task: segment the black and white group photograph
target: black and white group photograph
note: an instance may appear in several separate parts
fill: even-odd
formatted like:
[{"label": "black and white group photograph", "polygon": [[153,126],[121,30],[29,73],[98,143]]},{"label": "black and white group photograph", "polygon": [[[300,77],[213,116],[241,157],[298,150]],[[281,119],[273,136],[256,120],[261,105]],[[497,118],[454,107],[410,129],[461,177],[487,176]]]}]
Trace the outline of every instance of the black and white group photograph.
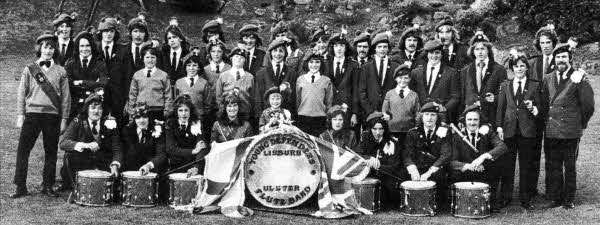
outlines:
[{"label": "black and white group photograph", "polygon": [[596,114],[600,95],[600,1],[592,0],[17,0],[0,0],[0,211],[0,224],[457,224],[600,224],[600,118]]}]

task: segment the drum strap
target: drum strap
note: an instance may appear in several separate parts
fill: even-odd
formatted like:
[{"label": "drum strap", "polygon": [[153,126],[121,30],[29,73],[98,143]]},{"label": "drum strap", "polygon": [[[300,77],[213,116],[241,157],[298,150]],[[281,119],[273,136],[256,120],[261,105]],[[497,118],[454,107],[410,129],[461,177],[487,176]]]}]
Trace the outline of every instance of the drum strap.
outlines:
[{"label": "drum strap", "polygon": [[219,129],[219,131],[224,138],[226,142],[227,140],[228,142],[227,137],[224,133],[221,126],[220,127],[220,123],[221,122],[217,121],[217,125]]}]

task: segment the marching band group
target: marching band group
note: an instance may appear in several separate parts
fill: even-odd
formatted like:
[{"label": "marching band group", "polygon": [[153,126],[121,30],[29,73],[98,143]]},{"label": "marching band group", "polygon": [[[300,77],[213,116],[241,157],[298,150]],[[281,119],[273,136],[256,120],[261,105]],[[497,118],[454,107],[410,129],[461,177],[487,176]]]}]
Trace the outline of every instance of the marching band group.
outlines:
[{"label": "marching band group", "polygon": [[[365,158],[372,175],[382,181],[382,198],[385,207],[396,207],[400,202],[399,184],[406,180],[434,180],[438,185],[439,205],[448,205],[448,185],[460,181],[479,181],[490,185],[492,212],[511,204],[514,185],[516,157],[519,164],[519,198],[522,208],[535,208],[532,203],[538,192],[541,152],[544,145],[547,207],[573,208],[576,189],[576,164],[580,138],[594,111],[593,91],[583,71],[572,68],[572,46],[559,41],[553,27],[543,27],[536,33],[534,45],[542,55],[528,58],[523,54],[514,54],[506,65],[500,65],[493,57],[492,42],[479,30],[466,46],[461,41],[451,19],[442,20],[435,27],[435,38],[425,42],[423,32],[419,27],[408,28],[402,34],[395,50],[389,33],[359,32],[350,43],[346,31],[331,35],[320,28],[311,38],[312,44],[306,53],[300,50],[297,39],[283,22],[273,27],[269,46],[263,51],[258,25],[248,24],[240,28],[237,46],[231,50],[226,47],[221,19],[211,20],[202,27],[202,45],[191,45],[174,19],[165,31],[162,43],[152,39],[143,16],[131,19],[127,25],[131,41],[120,45],[116,18],[103,18],[95,31],[83,30],[72,39],[74,16],[61,14],[52,23],[56,29],[37,38],[37,60],[26,66],[21,75],[17,96],[17,126],[21,128],[16,161],[14,199],[27,195],[26,181],[29,156],[39,133],[43,134],[45,156],[42,194],[57,197],[59,192],[73,189],[75,172],[88,169],[108,170],[116,177],[123,171],[135,170],[160,173],[179,168],[208,154],[212,143],[224,142],[268,131],[283,123],[292,123],[306,133],[353,150]],[[59,188],[54,188],[58,147],[65,151]],[[204,171],[201,163],[186,170],[191,175]]]}]

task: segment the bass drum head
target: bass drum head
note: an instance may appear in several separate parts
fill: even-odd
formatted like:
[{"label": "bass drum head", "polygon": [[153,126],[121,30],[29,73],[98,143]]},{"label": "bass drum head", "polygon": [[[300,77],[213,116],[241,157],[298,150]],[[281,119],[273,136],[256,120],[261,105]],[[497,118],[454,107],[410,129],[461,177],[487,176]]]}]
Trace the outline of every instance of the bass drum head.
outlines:
[{"label": "bass drum head", "polygon": [[78,171],[77,174],[78,176],[92,178],[105,178],[110,177],[111,174],[109,172],[98,170],[81,170],[83,171]]},{"label": "bass drum head", "polygon": [[401,183],[401,187],[404,189],[409,190],[419,190],[430,189],[436,186],[436,182],[432,181],[405,181]]},{"label": "bass drum head", "polygon": [[321,178],[321,166],[316,147],[313,142],[296,133],[280,131],[272,133],[263,137],[254,144],[246,157],[244,173],[246,185],[251,195],[259,202],[265,206],[273,208],[289,208],[297,206],[303,203],[311,197],[317,189]]},{"label": "bass drum head", "polygon": [[143,176],[142,176],[140,171],[124,171],[126,172],[122,172],[122,176],[128,178],[148,179],[153,179],[157,177],[157,174],[151,172]]},{"label": "bass drum head", "polygon": [[472,190],[473,189],[484,189],[489,188],[489,185],[485,183],[477,182],[458,182],[454,184],[455,188],[460,189]]}]

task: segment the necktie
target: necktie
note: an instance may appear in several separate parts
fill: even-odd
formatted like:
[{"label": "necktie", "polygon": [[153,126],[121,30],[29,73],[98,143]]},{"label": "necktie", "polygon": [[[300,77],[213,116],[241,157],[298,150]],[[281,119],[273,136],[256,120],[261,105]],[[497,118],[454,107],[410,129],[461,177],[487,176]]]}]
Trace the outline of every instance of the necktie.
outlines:
[{"label": "necktie", "polygon": [[384,58],[381,58],[379,67],[379,71],[378,71],[380,79],[381,78],[383,78],[384,62]]},{"label": "necktie", "polygon": [[85,71],[87,69],[88,61],[88,60],[89,59],[86,58],[82,59],[82,67]]},{"label": "necktie", "polygon": [[46,61],[42,61],[38,64],[40,64],[40,68],[41,67],[45,66],[49,68],[51,64],[52,63],[48,60],[44,60]]},{"label": "necktie", "polygon": [[147,73],[147,74],[148,79],[151,75],[152,70],[148,70]]},{"label": "necktie", "polygon": [[92,133],[93,135],[97,135],[98,133],[97,128],[96,130],[97,122],[98,121],[92,121]]},{"label": "necktie", "polygon": [[432,80],[435,68],[436,67],[431,67],[429,76],[427,82],[427,88],[428,93],[429,93],[432,87],[432,82],[433,84]]},{"label": "necktie", "polygon": [[432,137],[433,130],[428,130],[427,133],[427,137],[428,141],[430,141]]},{"label": "necktie", "polygon": [[107,61],[110,60],[109,47],[110,46],[105,46],[105,50],[104,55],[105,53],[105,58]]},{"label": "necktie", "polygon": [[522,94],[522,90],[521,81],[517,81],[518,85],[516,92],[517,101],[517,105],[520,105],[522,101],[523,96]]},{"label": "necktie", "polygon": [[280,79],[281,71],[281,67],[280,63],[277,63],[276,66],[276,78],[279,79]]},{"label": "necktie", "polygon": [[477,133],[473,132],[471,134],[471,143],[475,148],[476,146],[476,134]]},{"label": "necktie", "polygon": [[220,68],[219,64],[216,64],[216,69],[215,71],[218,75],[220,72]]},{"label": "necktie", "polygon": [[192,76],[190,79],[190,86],[191,88],[194,84],[194,79]]},{"label": "necktie", "polygon": [[136,43],[135,51],[135,55],[134,64],[140,64],[141,59],[140,56],[140,48],[139,46],[141,45],[137,44]]},{"label": "necktie", "polygon": [[399,94],[400,98],[404,98],[405,97],[404,94],[404,89],[400,89],[400,90]]},{"label": "necktie", "polygon": [[186,130],[186,124],[181,124],[180,127],[181,130],[184,131]]},{"label": "necktie", "polygon": [[62,44],[61,49],[61,55],[64,57],[66,53],[66,44]]},{"label": "necktie", "polygon": [[141,129],[138,135],[139,137],[139,143],[145,143],[146,141],[146,129]]},{"label": "necktie", "polygon": [[236,81],[240,80],[241,76],[239,71],[240,70],[236,71]]},{"label": "necktie", "polygon": [[311,83],[314,83],[315,81],[315,77],[314,73],[311,77]]},{"label": "necktie", "polygon": [[338,77],[341,73],[341,69],[340,62],[337,62],[336,68],[335,72],[334,77]]},{"label": "necktie", "polygon": [[408,56],[409,61],[413,62],[411,61],[413,61],[413,56],[414,55],[410,54]]},{"label": "necktie", "polygon": [[543,73],[545,74],[549,72],[550,60],[550,56],[546,56],[543,64]]},{"label": "necktie", "polygon": [[477,91],[480,92],[482,84],[483,74],[484,71],[483,70],[485,65],[486,64],[482,61],[477,64],[477,65],[479,69],[477,72],[476,77],[476,79]]},{"label": "necktie", "polygon": [[365,63],[365,59],[361,59],[360,62],[360,66],[361,66]]},{"label": "necktie", "polygon": [[559,81],[560,81],[559,85],[562,85],[563,84],[565,80],[563,76],[563,72],[559,72],[558,75],[559,73]]},{"label": "necktie", "polygon": [[447,56],[448,60],[449,63],[451,61],[451,57],[448,46],[444,46],[443,49],[443,56]]},{"label": "necktie", "polygon": [[171,60],[171,65],[174,71],[177,70],[177,53],[175,52],[173,52],[172,61]]}]

